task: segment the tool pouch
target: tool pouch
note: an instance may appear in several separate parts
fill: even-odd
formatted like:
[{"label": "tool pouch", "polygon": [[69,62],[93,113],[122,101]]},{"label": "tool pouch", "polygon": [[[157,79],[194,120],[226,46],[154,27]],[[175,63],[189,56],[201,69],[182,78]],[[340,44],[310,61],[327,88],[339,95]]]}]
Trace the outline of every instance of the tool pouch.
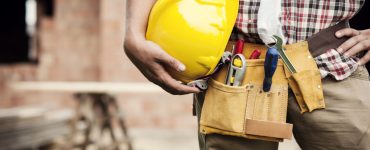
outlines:
[{"label": "tool pouch", "polygon": [[293,92],[300,107],[302,113],[306,112],[310,112],[316,109],[325,108],[325,106],[322,86],[321,77],[320,73],[315,61],[309,51],[307,42],[301,42],[285,46],[286,51],[285,52],[296,69],[297,72],[293,74],[286,69],[285,68],[286,74],[287,79],[288,77],[289,85]]},{"label": "tool pouch", "polygon": [[[292,135],[292,125],[287,123],[286,122],[288,95],[288,80],[282,60],[279,60],[275,73],[272,80],[272,86],[270,92],[264,92],[262,87],[264,76],[264,59],[256,59],[254,60],[247,60],[247,70],[241,86],[229,86],[224,84],[228,66],[225,65],[219,72],[210,79],[204,100],[200,122],[200,132],[204,134],[210,134],[214,133],[228,135],[243,137],[252,139],[256,139],[272,141],[281,141],[284,139],[290,139]],[[247,44],[244,55],[249,56],[251,51],[257,48],[263,51],[261,58],[263,58],[267,48],[261,45]]]}]

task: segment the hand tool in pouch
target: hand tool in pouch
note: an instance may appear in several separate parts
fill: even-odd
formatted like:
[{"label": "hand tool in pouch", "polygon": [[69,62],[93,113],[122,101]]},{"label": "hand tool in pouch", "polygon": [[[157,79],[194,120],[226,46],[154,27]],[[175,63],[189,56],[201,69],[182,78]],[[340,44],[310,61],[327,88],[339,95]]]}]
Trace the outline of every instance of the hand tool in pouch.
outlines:
[{"label": "hand tool in pouch", "polygon": [[232,58],[232,53],[227,51],[225,51],[219,63],[216,67],[216,68],[212,74],[211,72],[211,74],[200,79],[196,80],[193,81],[188,83],[187,85],[192,87],[196,87],[201,90],[204,91],[208,88],[208,86],[207,81],[210,76],[217,72],[218,72],[222,65],[224,65],[230,63],[230,62]]},{"label": "hand tool in pouch", "polygon": [[280,56],[283,61],[283,62],[291,73],[296,73],[296,70],[292,63],[291,63],[289,59],[285,53],[283,47],[283,42],[281,38],[275,35],[273,36],[276,41],[276,42],[275,46],[278,51]]},{"label": "hand tool in pouch", "polygon": [[228,85],[233,86],[240,86],[243,80],[245,72],[246,72],[246,60],[243,54],[244,42],[243,40],[238,40],[236,44],[236,49],[234,50],[234,54],[231,61],[225,83]]},{"label": "hand tool in pouch", "polygon": [[207,79],[199,79],[188,83],[187,85],[192,87],[196,87],[201,90],[203,91],[207,89],[208,88]]},{"label": "hand tool in pouch", "polygon": [[271,88],[272,82],[272,78],[276,70],[278,62],[279,54],[276,48],[274,47],[269,47],[267,51],[264,64],[264,74],[263,89],[264,92],[269,92]]},{"label": "hand tool in pouch", "polygon": [[249,58],[250,59],[258,59],[260,57],[261,53],[261,51],[257,49],[253,51]]}]

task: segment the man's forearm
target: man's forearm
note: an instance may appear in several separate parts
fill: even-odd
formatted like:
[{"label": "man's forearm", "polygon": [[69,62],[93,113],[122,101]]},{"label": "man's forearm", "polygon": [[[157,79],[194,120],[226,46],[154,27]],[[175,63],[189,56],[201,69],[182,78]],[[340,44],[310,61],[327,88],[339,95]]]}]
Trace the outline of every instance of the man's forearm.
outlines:
[{"label": "man's forearm", "polygon": [[133,45],[137,45],[138,44],[134,44],[138,41],[145,40],[145,34],[149,15],[152,8],[156,0],[127,0],[127,22],[126,35],[125,44]]},{"label": "man's forearm", "polygon": [[149,15],[152,8],[156,0],[128,0],[127,15],[127,24],[125,41],[124,46],[124,51],[128,57],[148,80],[158,85],[168,92],[172,94],[182,94],[197,93],[201,91],[198,88],[185,85],[182,84],[173,78],[167,71],[170,69],[181,72],[185,70],[185,65],[168,54],[158,45],[152,41],[146,40],[145,36],[148,20]]}]

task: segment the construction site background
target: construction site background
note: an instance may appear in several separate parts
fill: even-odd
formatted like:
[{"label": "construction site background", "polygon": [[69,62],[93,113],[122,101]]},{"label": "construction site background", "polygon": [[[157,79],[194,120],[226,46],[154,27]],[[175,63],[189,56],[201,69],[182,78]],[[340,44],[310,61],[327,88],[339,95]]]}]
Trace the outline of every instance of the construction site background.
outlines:
[{"label": "construction site background", "polygon": [[[71,82],[91,81],[96,82],[134,83],[149,82],[135,67],[125,55],[123,49],[123,44],[125,25],[125,0],[36,0],[37,8],[37,19],[35,29],[31,36],[31,47],[32,61],[13,63],[1,63],[0,68],[0,110],[18,107],[33,107],[53,109],[69,108],[75,110],[76,102],[74,93],[34,91],[16,91],[6,87],[9,82],[30,81],[48,82],[46,81]],[[114,94],[124,116],[129,135],[133,139],[134,149],[149,150],[182,150],[197,149],[197,133],[196,118],[192,116],[192,95],[174,96],[163,92],[142,94],[128,93]],[[282,149],[287,150],[299,149],[293,141],[289,141],[282,144]],[[51,8],[43,8],[45,1],[52,1]],[[46,9],[52,12],[44,14]],[[142,90],[138,88],[132,90]]]}]

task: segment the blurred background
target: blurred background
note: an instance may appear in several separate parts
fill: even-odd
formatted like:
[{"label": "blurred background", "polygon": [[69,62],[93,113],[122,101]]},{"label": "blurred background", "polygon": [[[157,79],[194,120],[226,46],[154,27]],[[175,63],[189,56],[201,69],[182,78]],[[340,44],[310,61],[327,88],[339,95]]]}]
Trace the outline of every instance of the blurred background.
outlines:
[{"label": "blurred background", "polygon": [[[14,0],[3,2],[0,9],[0,44],[0,149],[124,149],[147,150],[198,150],[196,118],[192,116],[192,95],[174,96],[166,93],[146,80],[123,53],[123,44],[125,24],[125,0]],[[282,143],[280,149],[287,150],[299,150],[294,140]],[[367,20],[360,17],[359,22]],[[358,28],[368,28],[368,21],[367,26]]]}]

